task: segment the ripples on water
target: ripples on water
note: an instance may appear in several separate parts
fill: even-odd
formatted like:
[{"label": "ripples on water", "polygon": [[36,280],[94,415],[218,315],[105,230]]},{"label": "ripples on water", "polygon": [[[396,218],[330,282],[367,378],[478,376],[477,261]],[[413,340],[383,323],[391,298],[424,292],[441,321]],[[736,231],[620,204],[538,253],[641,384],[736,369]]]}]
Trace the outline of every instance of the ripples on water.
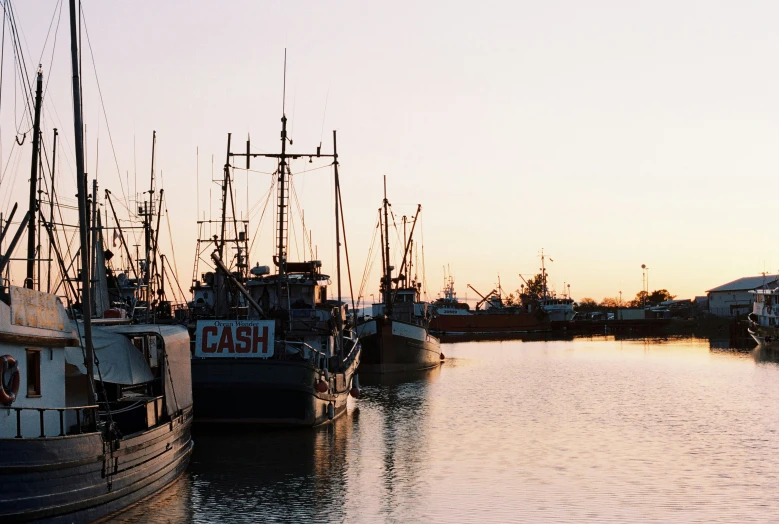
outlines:
[{"label": "ripples on water", "polygon": [[165,522],[580,522],[734,522],[779,520],[779,501],[776,494],[779,469],[779,368],[777,355],[762,352],[742,353],[711,348],[708,340],[624,341],[604,338],[546,342],[507,341],[445,345],[447,361],[440,369],[400,381],[370,384],[363,376],[363,395],[333,427],[310,430],[195,435],[195,451],[189,473],[162,494],[122,514],[117,520],[126,523]]}]

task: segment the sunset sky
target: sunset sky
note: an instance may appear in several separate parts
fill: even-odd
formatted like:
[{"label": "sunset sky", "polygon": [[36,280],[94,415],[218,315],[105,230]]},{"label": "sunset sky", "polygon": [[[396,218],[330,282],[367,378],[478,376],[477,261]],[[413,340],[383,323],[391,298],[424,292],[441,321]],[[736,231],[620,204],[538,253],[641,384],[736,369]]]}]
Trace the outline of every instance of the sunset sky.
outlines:
[{"label": "sunset sky", "polygon": [[[779,49],[779,4],[772,2],[574,2],[197,2],[113,2],[86,0],[83,5],[91,52],[85,36],[82,52],[88,171],[117,196],[148,187],[152,130],[158,134],[157,174],[164,183],[181,285],[189,288],[195,248],[197,212],[218,214],[218,185],[211,182],[212,158],[216,178],[224,163],[227,132],[233,133],[234,151],[244,150],[248,134],[254,151],[274,152],[279,146],[284,54],[287,48],[287,113],[293,152],[332,151],[332,129],[337,131],[349,251],[355,288],[359,287],[382,196],[384,174],[395,215],[412,215],[417,203],[423,207],[418,240],[423,245],[428,293],[434,299],[443,284],[444,265],[454,274],[458,296],[474,298],[466,283],[486,293],[500,280],[508,292],[539,271],[541,249],[555,261],[547,262],[550,286],[560,294],[568,283],[574,298],[634,297],[642,285],[641,263],[649,267],[649,290],[664,288],[684,299],[739,277],[779,272],[779,249],[770,217],[779,166]],[[39,61],[45,73],[44,138],[50,149],[52,127],[61,131],[58,191],[74,204],[75,187],[67,1],[60,16],[58,0],[29,0],[14,2],[30,76]],[[0,210],[6,215],[15,201],[26,211],[31,141],[14,148],[15,128],[21,136],[29,127],[7,33],[0,115]],[[293,163],[294,183],[326,273],[334,274],[332,172],[306,160]],[[271,175],[250,173],[236,171],[239,210],[251,209],[254,231]],[[271,265],[270,206],[250,262]],[[378,294],[379,257],[364,295]],[[251,168],[269,173],[275,165],[257,160]],[[94,71],[97,75],[109,127],[104,119]],[[24,268],[16,266],[13,275],[20,285]]]}]

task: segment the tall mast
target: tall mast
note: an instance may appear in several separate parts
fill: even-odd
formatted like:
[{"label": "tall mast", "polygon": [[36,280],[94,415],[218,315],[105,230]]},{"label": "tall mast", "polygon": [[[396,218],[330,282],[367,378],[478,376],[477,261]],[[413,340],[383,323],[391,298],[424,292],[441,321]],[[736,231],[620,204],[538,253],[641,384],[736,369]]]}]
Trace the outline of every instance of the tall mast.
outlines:
[{"label": "tall mast", "polygon": [[226,160],[224,167],[222,190],[222,206],[221,229],[218,248],[220,259],[224,260],[224,249],[226,229],[226,212],[228,193],[228,186],[230,182],[229,162],[231,146],[231,133],[228,133],[227,151]]},{"label": "tall mast", "polygon": [[31,168],[30,191],[29,201],[30,219],[28,225],[27,271],[24,286],[30,289],[33,288],[36,253],[36,226],[38,223],[37,210],[38,212],[38,196],[37,191],[40,135],[40,117],[42,101],[42,72],[39,65],[37,77],[33,134],[33,146]]},{"label": "tall mast", "polygon": [[151,255],[152,233],[152,226],[154,188],[154,170],[156,147],[156,130],[153,130],[153,138],[151,158],[150,183],[149,196],[148,203],[144,202],[144,226],[145,248],[145,261],[144,282],[146,286],[145,292],[147,307],[150,307],[152,299],[151,286]]},{"label": "tall mast", "polygon": [[392,269],[390,263],[389,239],[388,230],[388,203],[386,187],[386,174],[384,177],[384,197],[383,201],[384,217],[385,258],[386,262],[384,280],[385,313],[389,315],[392,311],[392,304],[390,295],[391,285],[391,273]]},{"label": "tall mast", "polygon": [[277,251],[279,275],[284,275],[286,272],[286,237],[285,233],[286,215],[286,190],[287,174],[286,147],[287,135],[286,126],[287,120],[284,114],[281,120],[282,124],[281,139],[281,155],[279,156],[278,179],[279,188],[278,211],[278,240]]},{"label": "tall mast", "polygon": [[[287,132],[286,127],[287,121],[285,112],[286,92],[286,50],[285,48],[284,61],[283,88],[282,110],[281,153],[279,157],[278,172],[279,170],[278,179],[279,186],[278,193],[278,233],[277,242],[278,272],[281,277],[286,273],[286,236],[285,238],[286,203],[285,198],[287,189],[286,186],[287,165],[286,158],[286,150]],[[281,299],[280,294],[277,299]]]},{"label": "tall mast", "polygon": [[[403,223],[404,247],[408,244],[407,232],[406,228],[407,224],[407,216],[403,215],[402,219]],[[408,268],[403,276],[403,287],[408,287],[408,280],[407,276],[409,272]]]},{"label": "tall mast", "polygon": [[[50,204],[50,211],[48,228],[51,230],[54,216],[54,210],[55,188],[54,190],[56,163],[56,152],[58,132],[55,127],[53,137],[53,147],[51,169],[50,168],[51,176],[51,188],[49,196]],[[49,234],[48,264],[47,283],[47,292],[51,293],[51,267],[52,235]]]},{"label": "tall mast", "polygon": [[96,400],[93,381],[94,371],[94,362],[92,338],[91,307],[88,238],[89,223],[86,180],[84,169],[81,96],[79,70],[78,47],[78,35],[76,27],[76,9],[75,0],[69,0],[71,44],[72,85],[74,117],[75,148],[77,171],[78,203],[81,252],[81,307],[84,325],[85,349],[85,366],[87,371],[89,396],[88,403],[92,403]]},{"label": "tall mast", "polygon": [[343,350],[343,319],[340,314],[341,308],[342,293],[341,278],[340,251],[341,244],[340,239],[339,202],[340,193],[337,152],[336,131],[333,129],[333,137],[334,143],[333,147],[334,163],[335,207],[336,250],[337,282],[338,302],[339,312],[338,323],[339,341],[338,346],[339,350]]}]

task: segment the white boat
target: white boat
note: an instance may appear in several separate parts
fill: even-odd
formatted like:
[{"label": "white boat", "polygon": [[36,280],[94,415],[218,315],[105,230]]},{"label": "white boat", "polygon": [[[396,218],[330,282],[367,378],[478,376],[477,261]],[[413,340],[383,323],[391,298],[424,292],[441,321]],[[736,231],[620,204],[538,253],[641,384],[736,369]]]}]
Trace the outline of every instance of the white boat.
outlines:
[{"label": "white boat", "polygon": [[753,339],[761,346],[771,346],[775,345],[779,346],[779,289],[757,289],[749,292],[755,295],[753,302],[753,310],[748,316],[749,325],[748,330]]},{"label": "white boat", "polygon": [[540,299],[540,304],[549,316],[552,322],[566,322],[571,320],[575,317],[574,300],[568,297],[560,298],[552,296],[548,296]]}]

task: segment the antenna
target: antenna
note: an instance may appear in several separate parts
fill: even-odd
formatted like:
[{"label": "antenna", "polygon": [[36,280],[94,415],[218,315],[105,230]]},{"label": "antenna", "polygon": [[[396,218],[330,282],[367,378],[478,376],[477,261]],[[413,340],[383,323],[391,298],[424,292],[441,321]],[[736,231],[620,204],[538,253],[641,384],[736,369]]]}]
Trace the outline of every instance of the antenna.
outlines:
[{"label": "antenna", "polygon": [[282,114],[285,115],[286,90],[286,80],[287,58],[287,50],[285,47],[284,54],[284,60],[283,83],[283,97],[282,110]]}]

